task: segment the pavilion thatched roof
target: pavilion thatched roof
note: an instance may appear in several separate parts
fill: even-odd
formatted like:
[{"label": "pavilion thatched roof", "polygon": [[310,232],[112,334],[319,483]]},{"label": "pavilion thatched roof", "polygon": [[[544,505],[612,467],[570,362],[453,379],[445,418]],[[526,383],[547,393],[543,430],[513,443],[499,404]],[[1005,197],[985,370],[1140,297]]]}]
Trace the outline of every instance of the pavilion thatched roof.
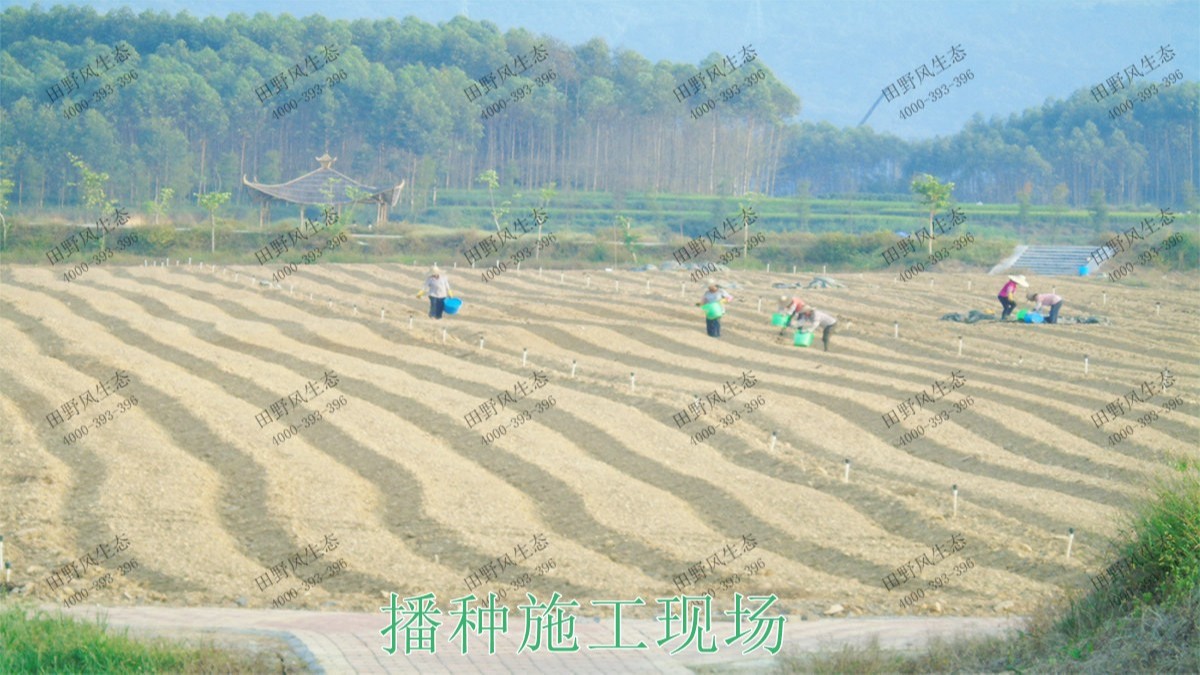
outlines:
[{"label": "pavilion thatched roof", "polygon": [[[331,168],[332,163],[337,160],[326,153],[320,157],[316,158],[320,165],[318,169],[285,183],[272,185],[256,183],[243,176],[243,183],[248,187],[266,197],[297,204],[317,204],[340,205],[363,201],[381,202],[393,205],[398,200],[401,184],[395,187],[383,190],[363,184]],[[366,193],[371,197],[357,200],[347,196],[347,187],[353,187]]]}]

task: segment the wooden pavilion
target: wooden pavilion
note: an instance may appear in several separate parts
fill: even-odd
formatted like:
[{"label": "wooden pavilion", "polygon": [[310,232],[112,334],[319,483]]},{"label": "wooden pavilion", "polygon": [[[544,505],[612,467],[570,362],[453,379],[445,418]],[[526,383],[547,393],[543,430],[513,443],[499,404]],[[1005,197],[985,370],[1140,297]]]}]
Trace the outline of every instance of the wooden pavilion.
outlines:
[{"label": "wooden pavilion", "polygon": [[[375,203],[377,210],[376,222],[381,223],[387,220],[389,207],[394,207],[398,202],[405,183],[403,180],[394,187],[382,190],[363,184],[331,168],[336,159],[326,152],[320,157],[315,158],[320,165],[318,169],[282,184],[268,185],[250,181],[243,175],[243,182],[260,205],[260,227],[270,220],[270,207],[272,202],[276,201],[300,205],[300,220],[302,224],[305,205],[332,205],[340,215],[342,206],[355,203]],[[348,188],[358,189],[359,198],[348,197]]]}]

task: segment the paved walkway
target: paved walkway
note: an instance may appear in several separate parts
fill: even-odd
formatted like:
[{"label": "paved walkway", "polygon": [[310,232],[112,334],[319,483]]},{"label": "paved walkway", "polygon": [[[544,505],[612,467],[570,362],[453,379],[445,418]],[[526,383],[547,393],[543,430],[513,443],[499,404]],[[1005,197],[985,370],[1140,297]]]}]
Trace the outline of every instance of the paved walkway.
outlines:
[{"label": "paved walkway", "polygon": [[[689,673],[697,666],[724,666],[749,670],[766,669],[777,659],[761,648],[744,657],[737,645],[725,646],[720,638],[730,635],[731,623],[713,621],[710,634],[718,637],[718,652],[700,655],[691,647],[674,655],[669,653],[683,638],[659,647],[655,641],[663,636],[662,624],[653,620],[621,619],[621,644],[645,643],[649,648],[634,650],[595,650],[586,645],[613,645],[613,621],[579,617],[574,624],[580,651],[566,653],[526,652],[516,654],[523,636],[523,623],[510,621],[508,632],[497,636],[496,654],[489,655],[481,637],[473,635],[469,654],[463,655],[457,645],[448,643],[454,623],[445,616],[437,637],[436,654],[403,655],[403,636],[397,636],[401,648],[394,656],[384,652],[385,638],[379,633],[386,625],[386,614],[211,608],[131,607],[92,607],[75,607],[66,613],[81,619],[103,614],[109,626],[164,633],[212,630],[273,635],[285,639],[315,672],[340,673]],[[779,654],[841,647],[847,644],[863,644],[876,637],[883,648],[916,648],[934,636],[997,634],[1021,624],[1018,618],[913,617],[830,619],[803,622],[791,616],[784,630],[784,647]]]}]

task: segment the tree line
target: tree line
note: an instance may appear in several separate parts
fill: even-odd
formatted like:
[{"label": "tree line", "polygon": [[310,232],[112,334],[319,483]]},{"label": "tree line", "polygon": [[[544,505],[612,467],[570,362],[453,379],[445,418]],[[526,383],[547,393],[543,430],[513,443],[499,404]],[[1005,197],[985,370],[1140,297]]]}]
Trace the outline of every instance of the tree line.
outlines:
[{"label": "tree line", "polygon": [[[478,189],[477,176],[494,169],[503,185],[530,190],[552,183],[565,191],[791,195],[905,195],[913,175],[925,172],[956,183],[960,200],[1076,205],[1091,203],[1177,205],[1193,201],[1200,168],[1196,82],[1175,83],[1124,115],[1113,116],[1085,90],[1005,118],[976,116],[956,135],[912,142],[870,129],[795,122],[802,100],[776,78],[762,56],[683,101],[676,89],[743,46],[722,45],[700,64],[651,62],[631,49],[611,50],[601,38],[572,47],[552,37],[459,17],[435,26],[412,17],[380,20],[231,14],[223,18],[122,9],[100,14],[90,7],[7,8],[1,16],[5,39],[0,54],[0,173],[13,184],[7,200],[22,211],[81,205],[68,152],[110,176],[109,195],[150,212],[164,187],[181,196],[231,191],[236,205],[250,202],[240,178],[280,183],[315,169],[314,157],[326,151],[340,159],[335,168],[365,183],[385,187],[406,178],[409,204],[436,202],[436,189]],[[137,71],[115,90],[112,78],[90,79],[68,97],[52,101],[49,89],[118,45],[129,47],[120,72]],[[292,82],[295,86],[263,102],[263,86],[331,45],[346,79],[326,86],[324,69]],[[482,99],[466,94],[478,78],[537,48],[546,50],[543,66],[512,77]],[[482,108],[503,98],[508,107],[484,119]],[[72,116],[66,106],[88,96],[92,105]],[[693,108],[711,97],[716,106],[697,120]],[[298,101],[284,116],[271,114],[290,98]],[[550,82],[535,79],[550,67],[556,74]],[[110,95],[97,99],[96,87],[114,89]]]}]

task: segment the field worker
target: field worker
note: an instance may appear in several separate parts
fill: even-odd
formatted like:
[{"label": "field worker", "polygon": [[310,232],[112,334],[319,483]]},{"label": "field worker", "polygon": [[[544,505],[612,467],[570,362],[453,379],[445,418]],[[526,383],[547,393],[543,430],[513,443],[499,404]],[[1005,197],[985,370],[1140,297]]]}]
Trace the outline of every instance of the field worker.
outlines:
[{"label": "field worker", "polygon": [[803,330],[814,332],[818,327],[823,328],[822,339],[824,351],[828,351],[829,340],[837,321],[835,317],[807,306],[799,312],[799,320],[798,327]]},{"label": "field worker", "polygon": [[776,313],[789,315],[787,321],[780,331],[781,335],[792,325],[793,321],[798,319],[798,315],[805,307],[804,301],[797,297],[790,297],[785,295],[779,297],[779,305]]},{"label": "field worker", "polygon": [[431,268],[422,288],[417,294],[418,299],[427,292],[429,294],[430,306],[430,317],[441,320],[443,314],[446,297],[453,297],[448,278],[441,271],[435,263]]},{"label": "field worker", "polygon": [[1009,276],[1007,283],[1003,286],[998,295],[998,298],[1003,307],[1003,312],[1001,318],[1002,321],[1007,319],[1016,306],[1015,294],[1017,286],[1028,288],[1028,285],[1023,275],[1017,275],[1015,276]]},{"label": "field worker", "polygon": [[1057,294],[1051,293],[1041,293],[1043,294],[1030,293],[1027,299],[1037,303],[1033,311],[1038,313],[1043,306],[1050,306],[1050,311],[1049,316],[1045,323],[1055,324],[1057,320],[1058,313],[1063,303],[1063,298]]},{"label": "field worker", "polygon": [[[732,299],[731,295],[721,288],[718,282],[714,280],[710,280],[707,287],[707,291],[703,296],[702,301],[696,304],[699,306],[719,302],[723,304]],[[706,317],[706,328],[708,336],[716,338],[720,338],[720,318],[710,319]]]}]

